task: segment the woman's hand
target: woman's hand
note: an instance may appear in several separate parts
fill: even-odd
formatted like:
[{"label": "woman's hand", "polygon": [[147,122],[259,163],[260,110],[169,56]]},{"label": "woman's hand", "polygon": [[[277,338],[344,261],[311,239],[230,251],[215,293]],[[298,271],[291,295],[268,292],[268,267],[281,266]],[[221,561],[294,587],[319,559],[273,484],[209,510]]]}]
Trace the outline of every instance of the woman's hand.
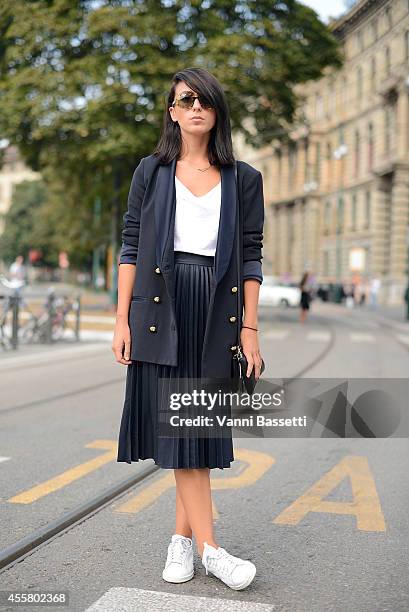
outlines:
[{"label": "woman's hand", "polygon": [[247,328],[242,328],[240,336],[242,349],[247,359],[248,365],[246,376],[249,377],[254,367],[256,380],[259,379],[261,370],[262,358],[259,347],[257,331]]},{"label": "woman's hand", "polygon": [[132,363],[130,359],[131,343],[131,336],[128,323],[124,318],[119,318],[116,322],[112,346],[116,361],[121,364],[128,365]]}]

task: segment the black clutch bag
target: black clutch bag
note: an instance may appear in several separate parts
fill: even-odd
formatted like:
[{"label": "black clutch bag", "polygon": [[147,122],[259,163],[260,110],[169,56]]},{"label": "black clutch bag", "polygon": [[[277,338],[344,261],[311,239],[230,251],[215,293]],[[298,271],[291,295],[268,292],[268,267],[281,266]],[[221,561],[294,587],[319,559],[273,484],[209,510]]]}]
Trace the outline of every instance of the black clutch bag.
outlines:
[{"label": "black clutch bag", "polygon": [[[253,393],[257,382],[255,375],[255,369],[254,366],[249,377],[248,378],[246,374],[248,365],[247,359],[245,355],[242,351],[240,345],[239,345],[236,353],[235,353],[233,358],[237,361],[238,375],[239,389],[238,387],[239,392],[246,391],[250,395]],[[260,374],[261,375],[265,369],[265,364],[263,358],[261,367]]]},{"label": "black clutch bag", "polygon": [[[233,368],[236,385],[236,389],[240,392],[246,391],[250,396],[253,393],[257,382],[255,375],[255,369],[254,366],[249,377],[246,374],[248,366],[248,361],[243,351],[240,343],[241,321],[241,314],[238,307],[237,322],[237,344],[236,351],[233,355],[234,368]],[[237,222],[238,234],[236,244],[237,242],[237,268],[239,277],[237,297],[238,295],[238,306],[240,303],[241,283],[240,270],[241,272],[240,257],[240,217],[241,219],[240,208],[241,204],[239,194],[237,171],[237,162],[235,162],[235,172],[237,195]],[[262,360],[260,375],[262,374],[265,369],[265,363],[263,359]]]}]

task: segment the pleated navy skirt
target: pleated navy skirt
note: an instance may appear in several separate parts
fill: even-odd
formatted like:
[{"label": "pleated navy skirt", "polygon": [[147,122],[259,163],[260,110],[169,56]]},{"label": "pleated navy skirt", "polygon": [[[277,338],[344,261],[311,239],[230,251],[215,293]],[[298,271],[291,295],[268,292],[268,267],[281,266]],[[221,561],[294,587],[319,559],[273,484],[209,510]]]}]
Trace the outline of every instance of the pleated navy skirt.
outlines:
[{"label": "pleated navy skirt", "polygon": [[214,257],[179,251],[174,252],[175,291],[175,304],[178,334],[178,366],[172,366],[140,361],[134,361],[127,366],[125,396],[119,434],[117,461],[129,463],[150,458],[162,468],[227,468],[234,459],[232,436],[216,437],[162,437],[158,435],[159,404],[158,389],[158,378],[189,377],[201,377],[201,359],[214,267]]}]

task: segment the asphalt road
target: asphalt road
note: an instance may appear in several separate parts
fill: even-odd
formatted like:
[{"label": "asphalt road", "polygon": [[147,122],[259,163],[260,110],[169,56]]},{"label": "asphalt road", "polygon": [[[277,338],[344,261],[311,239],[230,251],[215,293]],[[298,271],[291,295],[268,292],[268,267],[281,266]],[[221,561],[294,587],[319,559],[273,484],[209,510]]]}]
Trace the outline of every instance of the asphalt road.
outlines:
[{"label": "asphalt road", "polygon": [[[409,609],[408,501],[409,444],[406,437],[372,438],[332,436],[321,421],[310,437],[234,438],[235,462],[230,470],[212,470],[213,496],[217,542],[233,554],[252,560],[258,569],[254,582],[244,591],[236,592],[206,573],[195,550],[196,578],[181,585],[165,583],[161,575],[174,525],[175,493],[173,471],[160,469],[109,504],[42,545],[0,574],[0,590],[69,592],[69,606],[57,608],[76,611],[87,610],[220,610],[311,612],[319,611],[396,612]],[[150,460],[130,465],[116,462],[116,445],[122,406],[126,368],[114,362],[108,341],[75,347],[35,351],[0,359],[0,419],[1,549],[6,548],[154,463]],[[299,324],[297,311],[262,312],[261,348],[267,367],[264,377],[274,379],[298,376],[314,379],[371,379],[375,382],[409,378],[409,326],[398,322],[385,323],[376,313],[315,304],[306,325]],[[33,610],[31,605],[7,605],[4,610]]]}]

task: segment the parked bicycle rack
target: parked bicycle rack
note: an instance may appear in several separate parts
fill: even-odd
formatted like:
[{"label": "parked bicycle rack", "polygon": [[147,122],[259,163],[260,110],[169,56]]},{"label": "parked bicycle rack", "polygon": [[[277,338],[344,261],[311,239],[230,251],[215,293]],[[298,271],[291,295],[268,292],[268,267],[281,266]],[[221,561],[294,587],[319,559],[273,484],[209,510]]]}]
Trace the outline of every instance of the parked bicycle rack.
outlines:
[{"label": "parked bicycle rack", "polygon": [[[72,329],[75,341],[80,341],[80,326],[81,298],[80,294],[73,296],[58,294],[52,287],[48,292],[40,314],[36,314],[28,307],[28,298],[39,296],[26,294],[22,295],[20,287],[11,289],[7,294],[0,295],[0,348],[17,350],[20,343],[38,343],[51,344],[65,338],[66,329]],[[71,313],[75,313],[74,327],[68,325],[67,315]],[[21,320],[21,312],[23,308],[28,312],[28,320],[24,324]]]}]

